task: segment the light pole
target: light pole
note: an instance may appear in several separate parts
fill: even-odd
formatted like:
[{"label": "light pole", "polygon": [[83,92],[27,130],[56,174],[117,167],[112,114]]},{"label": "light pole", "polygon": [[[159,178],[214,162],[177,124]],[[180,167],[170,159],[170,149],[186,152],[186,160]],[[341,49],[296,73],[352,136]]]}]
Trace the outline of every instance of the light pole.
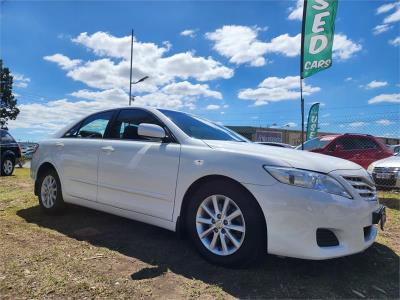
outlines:
[{"label": "light pole", "polygon": [[150,77],[148,76],[146,76],[142,78],[135,82],[130,82],[130,89],[129,102],[129,106],[131,106],[131,102],[134,101],[135,98],[136,97],[131,95],[131,90],[132,84],[137,84],[144,81]]},{"label": "light pole", "polygon": [[142,82],[150,77],[146,76],[142,78],[135,82],[132,82],[132,73],[133,55],[133,41],[134,31],[132,28],[131,37],[131,45],[130,66],[130,70],[129,89],[129,106],[131,106],[132,98],[134,102],[134,96],[132,96],[132,84],[136,84]]}]

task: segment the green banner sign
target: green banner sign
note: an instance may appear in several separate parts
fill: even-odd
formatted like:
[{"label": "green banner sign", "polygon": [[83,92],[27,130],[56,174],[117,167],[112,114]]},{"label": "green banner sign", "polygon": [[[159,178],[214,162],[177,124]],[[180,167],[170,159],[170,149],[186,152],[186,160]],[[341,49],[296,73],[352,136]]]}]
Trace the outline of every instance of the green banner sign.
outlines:
[{"label": "green banner sign", "polygon": [[303,15],[302,34],[301,57],[301,77],[304,78],[308,77],[322,70],[329,68],[332,64],[332,50],[334,34],[336,12],[337,8],[337,0],[305,0],[304,3]]},{"label": "green banner sign", "polygon": [[319,103],[314,103],[310,108],[308,117],[307,126],[306,140],[309,140],[314,138],[317,137],[318,131],[318,119],[319,107]]}]

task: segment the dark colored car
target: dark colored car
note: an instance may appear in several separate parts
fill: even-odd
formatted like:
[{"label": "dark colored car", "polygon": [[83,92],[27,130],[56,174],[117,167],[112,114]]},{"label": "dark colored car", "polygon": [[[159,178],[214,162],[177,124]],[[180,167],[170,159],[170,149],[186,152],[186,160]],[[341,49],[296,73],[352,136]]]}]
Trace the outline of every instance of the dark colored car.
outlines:
[{"label": "dark colored car", "polygon": [[[393,155],[393,151],[386,147],[383,143],[373,136],[369,135],[355,134],[344,134],[342,135],[330,135],[314,138],[304,143],[304,150],[333,156],[349,160],[358,164],[367,169],[369,165],[375,161],[389,157]],[[301,150],[301,145],[296,148]]]},{"label": "dark colored car", "polygon": [[18,144],[10,134],[5,129],[0,129],[0,164],[1,168],[0,172],[2,176],[9,176],[13,174],[15,164],[21,157],[21,150]]}]

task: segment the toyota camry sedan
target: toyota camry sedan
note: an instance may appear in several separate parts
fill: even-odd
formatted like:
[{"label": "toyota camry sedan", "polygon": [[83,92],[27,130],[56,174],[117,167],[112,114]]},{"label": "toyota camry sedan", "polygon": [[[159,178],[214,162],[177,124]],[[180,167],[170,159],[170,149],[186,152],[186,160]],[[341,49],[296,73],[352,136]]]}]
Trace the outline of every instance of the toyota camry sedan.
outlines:
[{"label": "toyota camry sedan", "polygon": [[369,247],[375,240],[377,233],[376,224],[385,225],[385,208],[378,203],[374,184],[367,171],[357,164],[341,159],[319,154],[254,144],[223,126],[193,115],[176,111],[143,107],[130,107],[103,111],[90,115],[58,132],[52,138],[40,143],[33,156],[31,176],[35,182],[35,193],[44,212],[54,214],[61,212],[68,203],[79,205],[155,225],[188,236],[201,255],[213,263],[225,266],[242,266],[258,260],[267,253],[283,256],[320,260],[338,257],[360,252]]}]

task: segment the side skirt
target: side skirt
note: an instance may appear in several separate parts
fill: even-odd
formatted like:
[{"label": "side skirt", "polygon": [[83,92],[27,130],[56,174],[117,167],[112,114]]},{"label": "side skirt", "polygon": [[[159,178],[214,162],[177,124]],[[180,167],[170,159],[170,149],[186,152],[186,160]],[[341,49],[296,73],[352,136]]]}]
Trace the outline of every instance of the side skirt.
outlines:
[{"label": "side skirt", "polygon": [[176,223],[174,222],[147,215],[132,211],[115,207],[97,202],[81,198],[71,197],[65,197],[64,202],[69,203],[77,205],[108,213],[129,219],[149,224],[166,229],[172,231],[176,232]]}]

